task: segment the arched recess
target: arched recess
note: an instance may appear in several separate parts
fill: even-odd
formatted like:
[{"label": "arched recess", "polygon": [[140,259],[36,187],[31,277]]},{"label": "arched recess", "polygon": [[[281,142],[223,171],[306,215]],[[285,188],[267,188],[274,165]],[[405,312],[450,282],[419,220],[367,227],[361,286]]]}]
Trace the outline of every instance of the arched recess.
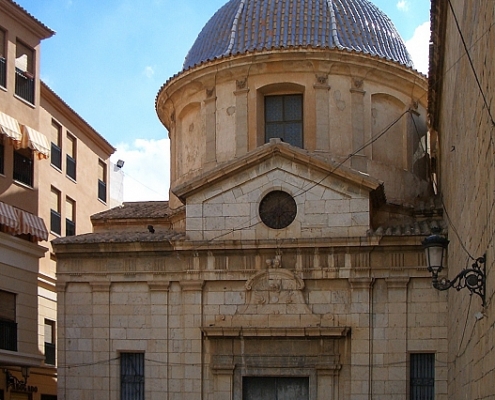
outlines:
[{"label": "arched recess", "polygon": [[204,157],[205,147],[204,129],[202,128],[201,105],[199,102],[189,104],[182,109],[177,119],[175,151],[177,155],[177,171],[176,178],[181,177],[186,175],[201,168]]},{"label": "arched recess", "polygon": [[257,90],[256,101],[256,142],[257,146],[261,146],[267,142],[265,135],[265,129],[267,122],[265,118],[265,98],[272,96],[286,96],[297,95],[301,96],[301,121],[302,125],[301,134],[301,147],[304,148],[305,134],[307,131],[307,122],[304,116],[309,115],[307,108],[307,102],[304,95],[305,91],[305,87],[299,84],[288,82],[280,82],[278,83],[274,83],[261,87]]},{"label": "arched recess", "polygon": [[380,93],[371,95],[371,130],[373,139],[379,137],[372,145],[372,159],[376,161],[399,168],[407,168],[407,164],[406,115],[401,117],[405,109],[405,104],[397,98],[385,93]]}]

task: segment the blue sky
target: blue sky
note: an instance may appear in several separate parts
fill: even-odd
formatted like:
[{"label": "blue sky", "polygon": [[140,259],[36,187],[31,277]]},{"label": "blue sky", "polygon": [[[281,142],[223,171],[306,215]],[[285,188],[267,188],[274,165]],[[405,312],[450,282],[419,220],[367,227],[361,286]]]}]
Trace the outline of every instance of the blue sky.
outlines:
[{"label": "blue sky", "polygon": [[[227,0],[14,0],[22,7],[57,33],[42,43],[41,77],[53,90],[118,150],[112,159],[125,159],[124,199],[128,201],[168,199],[169,173],[168,133],[156,117],[154,103],[157,92],[166,81],[181,70],[185,56],[205,23]],[[375,4],[391,18],[408,46],[418,69],[425,72],[428,49],[427,40],[430,0],[372,0]]]}]

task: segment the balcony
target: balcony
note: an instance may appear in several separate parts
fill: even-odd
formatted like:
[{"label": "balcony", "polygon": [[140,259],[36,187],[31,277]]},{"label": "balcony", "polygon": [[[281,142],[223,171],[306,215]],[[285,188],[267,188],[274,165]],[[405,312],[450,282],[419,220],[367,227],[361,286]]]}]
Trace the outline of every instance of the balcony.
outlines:
[{"label": "balcony", "polygon": [[4,57],[0,57],[0,86],[5,87],[6,87],[6,60]]},{"label": "balcony", "polygon": [[55,344],[54,344],[46,342],[44,343],[45,357],[45,364],[54,365],[56,364],[56,348]]},{"label": "balcony", "polygon": [[52,209],[51,208],[50,223],[50,228],[51,232],[60,235],[61,233],[61,214],[56,211]]},{"label": "balcony", "polygon": [[61,170],[62,164],[62,153],[60,147],[53,143],[51,143],[51,153],[50,157],[52,165],[60,170]]},{"label": "balcony", "polygon": [[15,94],[28,102],[34,105],[34,95],[35,83],[34,76],[28,72],[25,72],[17,68],[16,69],[15,92]]},{"label": "balcony", "polygon": [[66,219],[66,236],[74,236],[76,233],[76,228],[75,224],[72,220],[68,219]]},{"label": "balcony", "polygon": [[20,151],[14,151],[14,167],[13,176],[14,180],[22,183],[27,185],[31,187],[33,186],[33,160],[30,158],[20,153]]},{"label": "balcony", "polygon": [[70,156],[68,154],[66,157],[66,174],[75,181],[76,179],[76,160]]},{"label": "balcony", "polygon": [[108,201],[107,200],[106,185],[107,184],[99,179],[98,182],[98,198],[104,202]]},{"label": "balcony", "polygon": [[17,323],[9,321],[0,320],[0,349],[12,351],[17,351]]}]

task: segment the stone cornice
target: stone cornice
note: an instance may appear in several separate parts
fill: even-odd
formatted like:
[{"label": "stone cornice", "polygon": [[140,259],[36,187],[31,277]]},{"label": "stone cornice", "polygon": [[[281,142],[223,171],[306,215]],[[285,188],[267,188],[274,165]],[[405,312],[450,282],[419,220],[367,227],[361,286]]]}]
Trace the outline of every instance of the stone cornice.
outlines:
[{"label": "stone cornice", "polygon": [[268,159],[278,156],[297,163],[311,167],[325,174],[331,174],[337,177],[355,184],[370,191],[379,189],[381,185],[380,181],[357,171],[331,161],[327,162],[305,150],[299,149],[275,139],[264,145],[259,147],[240,158],[227,162],[200,176],[192,179],[183,184],[171,189],[174,194],[185,204],[186,198],[208,186],[229,178],[240,173],[245,170],[259,164]]}]

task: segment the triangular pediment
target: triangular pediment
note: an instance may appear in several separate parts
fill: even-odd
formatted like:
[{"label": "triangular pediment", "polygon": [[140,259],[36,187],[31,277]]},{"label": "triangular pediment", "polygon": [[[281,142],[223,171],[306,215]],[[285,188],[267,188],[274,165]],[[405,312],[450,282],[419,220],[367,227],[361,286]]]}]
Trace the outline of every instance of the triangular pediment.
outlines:
[{"label": "triangular pediment", "polygon": [[[173,190],[186,203],[186,235],[193,240],[212,240],[218,238],[225,240],[253,240],[298,238],[299,239],[364,237],[370,228],[370,219],[371,201],[374,193],[382,193],[382,186],[379,181],[349,168],[330,162],[325,161],[305,151],[277,141],[273,141],[241,158],[225,164]],[[262,205],[273,192],[280,192],[292,202],[292,210],[285,210],[285,205],[268,208],[268,214],[263,212]],[[272,225],[271,219],[285,219],[282,214],[290,213],[290,222],[279,225],[277,221]]]},{"label": "triangular pediment", "polygon": [[371,192],[380,188],[382,182],[367,175],[338,163],[330,160],[324,160],[308,151],[292,146],[277,139],[272,139],[271,142],[257,148],[244,156],[222,164],[215,168],[206,172],[202,175],[172,189],[172,192],[185,204],[187,197],[200,191],[206,186],[210,186],[218,183],[224,180],[228,180],[267,161],[276,157],[288,160],[301,168],[330,175],[348,183],[353,184]]}]

